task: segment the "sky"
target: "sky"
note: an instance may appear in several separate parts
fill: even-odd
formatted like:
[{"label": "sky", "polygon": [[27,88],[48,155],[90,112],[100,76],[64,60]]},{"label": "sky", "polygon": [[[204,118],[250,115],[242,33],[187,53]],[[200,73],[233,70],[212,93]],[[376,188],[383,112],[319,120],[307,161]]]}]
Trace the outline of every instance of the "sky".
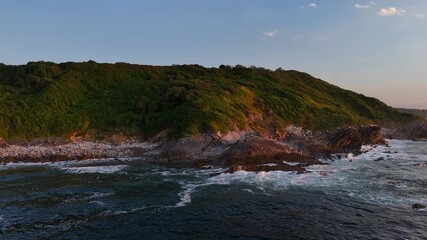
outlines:
[{"label": "sky", "polygon": [[427,0],[359,0],[213,0],[23,0],[1,0],[0,5],[0,63],[17,65],[39,60],[60,62],[93,60],[97,62],[126,62],[151,65],[198,64],[208,67],[217,67],[222,64],[265,67],[273,70],[280,67],[287,70],[292,69],[307,72],[332,84],[377,98],[395,107],[418,108],[427,108]]}]

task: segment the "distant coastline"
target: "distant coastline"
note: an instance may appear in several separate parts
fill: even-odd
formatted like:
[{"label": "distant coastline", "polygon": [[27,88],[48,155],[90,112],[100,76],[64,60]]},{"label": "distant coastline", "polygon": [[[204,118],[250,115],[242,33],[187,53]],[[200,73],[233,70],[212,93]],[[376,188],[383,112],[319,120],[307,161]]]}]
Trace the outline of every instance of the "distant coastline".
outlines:
[{"label": "distant coastline", "polygon": [[415,115],[423,116],[421,117],[427,118],[427,109],[417,109],[401,108],[397,108],[399,111]]},{"label": "distant coastline", "polygon": [[[0,162],[37,162],[94,159],[99,158],[147,158],[159,161],[179,161],[188,162],[197,167],[206,167],[210,165],[227,166],[229,172],[240,170],[255,171],[279,170],[305,172],[305,166],[323,163],[318,159],[336,157],[336,154],[358,153],[363,145],[385,144],[384,135],[400,138],[419,139],[427,135],[426,124],[419,116],[397,110],[376,99],[342,89],[302,72],[281,69],[273,70],[239,65],[208,68],[198,65],[148,66],[123,63],[103,64],[91,61],[82,63],[71,62],[58,64],[49,62],[31,62],[26,65],[14,66],[0,65],[0,139]],[[388,131],[384,133],[380,127],[387,127]]]}]

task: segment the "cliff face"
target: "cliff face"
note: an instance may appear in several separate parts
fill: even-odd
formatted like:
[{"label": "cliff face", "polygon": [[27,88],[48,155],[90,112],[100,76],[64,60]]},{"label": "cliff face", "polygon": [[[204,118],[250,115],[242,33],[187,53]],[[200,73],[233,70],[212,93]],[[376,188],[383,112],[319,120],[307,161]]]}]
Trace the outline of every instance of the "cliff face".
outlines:
[{"label": "cliff face", "polygon": [[278,70],[274,71],[254,67],[248,68],[241,66],[221,66],[217,68],[207,68],[197,65],[169,66],[147,66],[122,63],[112,64],[99,64],[94,62],[78,63],[65,63],[34,62],[19,66],[0,65],[0,138],[9,141],[16,139],[21,140],[55,136],[91,139],[98,139],[110,134],[121,133],[127,135],[151,138],[162,132],[164,137],[175,138],[203,133],[212,133],[245,130],[257,132],[261,136],[281,138],[289,125],[294,124],[313,131],[318,131],[350,125],[387,122],[396,123],[407,123],[416,119],[413,115],[401,113],[379,101],[332,85],[302,72]]}]

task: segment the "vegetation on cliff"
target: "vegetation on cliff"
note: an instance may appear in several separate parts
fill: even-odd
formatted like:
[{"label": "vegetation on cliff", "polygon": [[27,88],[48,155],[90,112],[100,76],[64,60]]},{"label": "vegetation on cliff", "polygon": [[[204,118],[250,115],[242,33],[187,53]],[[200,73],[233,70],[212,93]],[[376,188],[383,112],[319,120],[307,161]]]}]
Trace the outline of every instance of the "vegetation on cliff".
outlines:
[{"label": "vegetation on cliff", "polygon": [[273,71],[261,68],[239,66],[231,67],[222,65],[218,68],[207,68],[197,65],[167,66],[156,66],[134,65],[125,63],[101,64],[90,61],[83,63],[72,62],[57,64],[49,62],[31,62],[26,65],[14,66],[0,65],[0,137],[6,139],[28,139],[53,136],[69,136],[76,132],[82,135],[86,134],[111,133],[121,132],[125,134],[149,137],[165,130],[173,137],[210,131],[225,131],[235,129],[254,129],[260,131],[273,131],[282,129],[291,123],[313,130],[321,130],[348,124],[382,122],[406,122],[414,120],[414,116],[402,113],[373,98],[342,89],[302,72],[278,70]]},{"label": "vegetation on cliff", "polygon": [[399,111],[406,113],[408,113],[422,117],[423,119],[427,119],[427,110],[425,109],[410,109],[402,108],[398,108]]}]

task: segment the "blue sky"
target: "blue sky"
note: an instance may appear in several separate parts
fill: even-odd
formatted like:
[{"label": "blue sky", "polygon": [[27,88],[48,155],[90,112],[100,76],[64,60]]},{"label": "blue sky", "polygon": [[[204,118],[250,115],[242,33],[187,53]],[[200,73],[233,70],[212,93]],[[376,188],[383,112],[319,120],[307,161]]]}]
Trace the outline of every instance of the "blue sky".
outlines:
[{"label": "blue sky", "polygon": [[140,64],[161,65],[195,63],[210,67],[225,64],[233,65],[240,64],[248,66],[253,65],[274,69],[279,67],[304,71],[338,86],[378,98],[393,106],[400,107],[427,108],[427,4],[427,0],[360,0],[277,0],[273,1],[237,0],[155,0],[151,1],[121,0],[1,0],[0,5],[0,62],[7,64],[24,64],[30,61],[44,60],[57,62],[93,60],[99,62],[128,62]]}]

